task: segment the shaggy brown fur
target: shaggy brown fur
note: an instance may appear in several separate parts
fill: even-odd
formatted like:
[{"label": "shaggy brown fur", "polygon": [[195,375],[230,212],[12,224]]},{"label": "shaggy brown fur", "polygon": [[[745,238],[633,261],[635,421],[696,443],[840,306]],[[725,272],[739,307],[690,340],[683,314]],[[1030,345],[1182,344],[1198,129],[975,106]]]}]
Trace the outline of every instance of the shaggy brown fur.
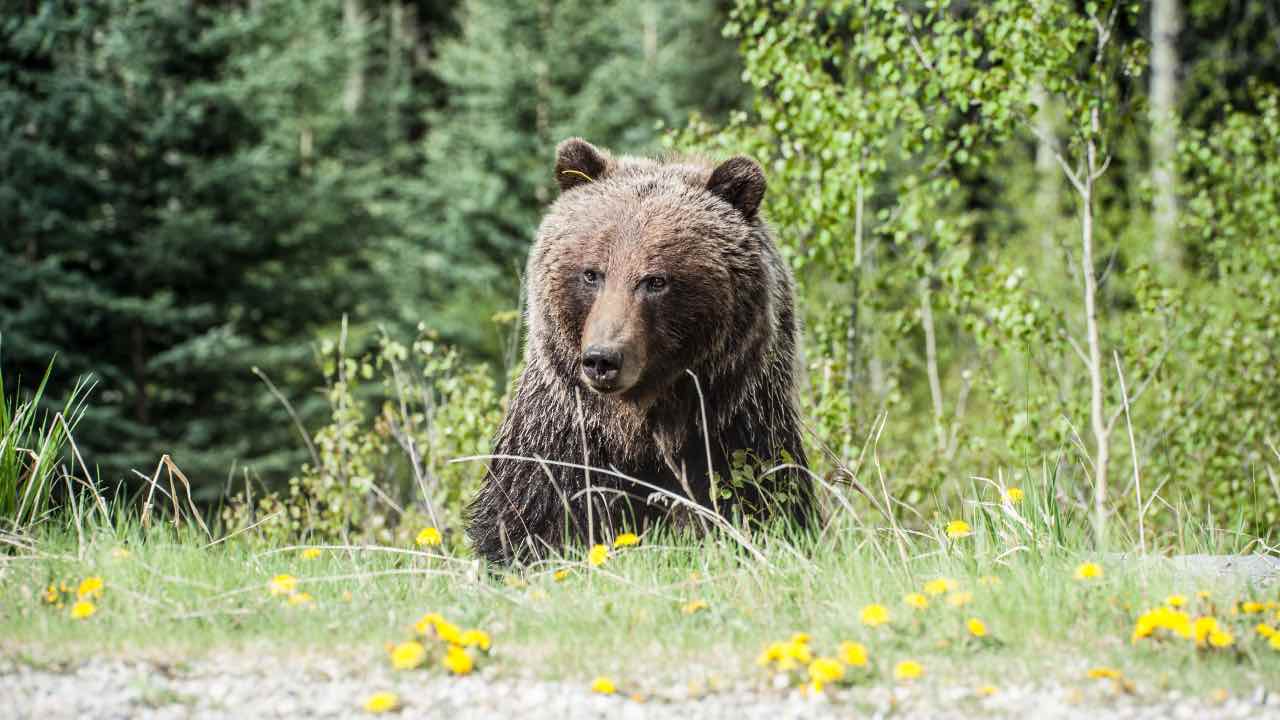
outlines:
[{"label": "shaggy brown fur", "polygon": [[[640,484],[596,471],[587,476],[579,469],[542,463],[538,459],[610,469],[712,507],[708,453],[721,487],[725,489],[735,451],[749,451],[758,463],[775,463],[785,454],[802,467],[805,461],[793,395],[793,366],[797,336],[791,277],[758,213],[766,182],[758,164],[739,156],[714,167],[693,158],[666,162],[610,155],[577,138],[560,143],[555,173],[562,192],[543,220],[528,262],[527,364],[496,439],[495,456],[492,462],[483,487],[470,506],[468,532],[477,552],[498,563],[536,558],[569,542],[606,539],[625,529],[640,530],[672,512],[671,507]],[[731,499],[718,501],[720,511],[761,521],[781,510],[806,525],[813,510],[811,482],[802,470],[786,469],[769,476],[758,486],[737,487]],[[708,428],[704,428],[692,371],[702,389]]]}]

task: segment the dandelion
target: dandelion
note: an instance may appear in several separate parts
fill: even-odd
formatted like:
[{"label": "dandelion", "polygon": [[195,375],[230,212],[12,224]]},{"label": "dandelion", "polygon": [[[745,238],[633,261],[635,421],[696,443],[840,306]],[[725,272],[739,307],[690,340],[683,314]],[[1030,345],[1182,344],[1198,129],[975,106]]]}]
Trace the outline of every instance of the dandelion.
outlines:
[{"label": "dandelion", "polygon": [[1160,607],[1148,611],[1139,616],[1131,637],[1133,642],[1143,638],[1150,637],[1157,629],[1164,629],[1185,638],[1192,638],[1195,633],[1192,621],[1187,613],[1168,607]]},{"label": "dandelion", "polygon": [[1196,593],[1197,599],[1202,600],[1208,600],[1213,594],[1209,591],[1205,590],[1201,590]]},{"label": "dandelion", "polygon": [[600,544],[595,544],[590,550],[588,556],[588,562],[593,567],[598,567],[604,564],[608,557],[609,552],[607,546]]},{"label": "dandelion", "polygon": [[917,679],[924,674],[924,669],[921,664],[913,660],[903,660],[896,664],[894,671],[894,675],[895,679],[902,681]]},{"label": "dandelion", "polygon": [[945,532],[948,538],[955,539],[962,538],[970,535],[972,532],[969,524],[962,520],[952,520],[946,525]]},{"label": "dandelion", "polygon": [[434,624],[434,630],[436,635],[442,640],[453,645],[461,645],[462,633],[459,627],[447,621],[441,620]]},{"label": "dandelion", "polygon": [[73,605],[70,611],[70,618],[77,620],[87,619],[96,613],[96,607],[93,603],[86,600],[80,600]]},{"label": "dandelion", "polygon": [[598,676],[592,682],[590,688],[593,693],[608,695],[616,694],[616,685],[610,678],[603,676]]},{"label": "dandelion", "polygon": [[1204,647],[1210,635],[1221,630],[1220,626],[1216,619],[1210,616],[1197,618],[1192,625],[1192,637],[1198,647]]},{"label": "dandelion", "polygon": [[868,662],[868,653],[866,647],[860,643],[854,642],[842,642],[838,648],[839,659],[846,665],[856,667],[865,667]]},{"label": "dandelion", "polygon": [[838,681],[842,678],[845,672],[845,666],[839,661],[832,658],[821,657],[812,661],[808,669],[809,675],[815,691],[820,692],[825,684]]},{"label": "dandelion", "polygon": [[1262,603],[1254,601],[1246,601],[1240,605],[1240,610],[1246,614],[1256,614],[1264,611],[1265,607]]},{"label": "dandelion", "polygon": [[442,545],[442,536],[439,530],[434,527],[423,527],[417,535],[415,541],[416,545],[425,547],[429,546],[433,547]]},{"label": "dandelion", "polygon": [[929,595],[936,596],[944,594],[953,590],[957,587],[955,581],[947,578],[938,578],[925,583],[924,588],[924,592]]},{"label": "dandelion", "polygon": [[790,641],[792,643],[808,645],[811,640],[810,634],[802,632],[792,634]]},{"label": "dandelion", "polygon": [[314,601],[313,597],[308,593],[304,592],[300,592],[289,595],[287,601],[290,606],[303,606],[312,604]]},{"label": "dandelion", "polygon": [[455,645],[450,645],[440,664],[455,675],[465,675],[470,673],[474,667],[474,662],[469,654],[463,649]]},{"label": "dandelion", "polygon": [[312,547],[313,548],[307,548],[301,551],[300,556],[305,560],[313,560],[319,558],[322,554],[321,549]]},{"label": "dandelion", "polygon": [[378,714],[394,710],[398,708],[400,704],[398,696],[394,693],[390,692],[379,692],[370,696],[364,703],[364,708],[368,713]]},{"label": "dandelion", "polygon": [[890,620],[889,610],[884,606],[879,604],[870,604],[861,609],[860,618],[862,623],[870,627],[876,627],[888,623]]},{"label": "dandelion", "polygon": [[988,632],[986,625],[983,621],[977,618],[971,618],[966,621],[966,626],[969,632],[973,637],[982,638],[986,636]]},{"label": "dandelion", "polygon": [[570,570],[566,569],[561,569],[553,572],[553,580],[556,582],[561,582],[568,578],[571,574]]},{"label": "dandelion", "polygon": [[757,658],[757,664],[766,667],[771,664],[782,660],[784,656],[784,643],[779,643],[775,642],[768,645]]},{"label": "dandelion", "polygon": [[1280,631],[1271,636],[1268,640],[1268,646],[1275,650],[1280,651]]},{"label": "dandelion", "polygon": [[619,535],[615,538],[613,545],[614,549],[633,546],[640,544],[640,538],[634,533],[627,532]]},{"label": "dandelion", "polygon": [[928,609],[929,602],[926,596],[920,593],[910,593],[903,597],[904,603],[911,607],[920,610]]},{"label": "dandelion", "polygon": [[1230,647],[1234,642],[1234,637],[1230,632],[1223,630],[1213,630],[1208,637],[1208,642],[1212,647],[1219,648],[1223,648]]},{"label": "dandelion", "polygon": [[970,604],[973,599],[973,593],[966,591],[954,592],[947,596],[946,601],[949,606],[956,607],[961,607]]},{"label": "dandelion", "polygon": [[100,597],[103,591],[104,583],[101,577],[97,576],[90,576],[81,581],[76,591],[77,599],[92,599]]},{"label": "dandelion", "polygon": [[687,615],[692,615],[700,611],[708,609],[708,604],[705,600],[697,599],[683,605],[681,609],[682,614]]},{"label": "dandelion", "polygon": [[491,638],[487,632],[477,629],[471,629],[461,633],[458,639],[458,644],[463,647],[476,647],[481,650],[487,652],[491,646]]},{"label": "dandelion", "polygon": [[1117,680],[1122,677],[1122,673],[1117,669],[1105,666],[1090,668],[1087,672],[1087,677],[1091,679],[1110,679]]},{"label": "dandelion", "polygon": [[1095,580],[1101,578],[1103,574],[1103,568],[1098,564],[1094,562],[1086,562],[1079,565],[1075,570],[1074,575],[1075,579],[1083,581]]},{"label": "dandelion", "polygon": [[1274,636],[1277,632],[1275,628],[1265,623],[1259,623],[1255,629],[1258,635],[1268,639]]},{"label": "dandelion", "polygon": [[1169,595],[1165,600],[1165,604],[1173,608],[1179,608],[1183,607],[1187,604],[1187,600],[1186,596],[1179,594]]},{"label": "dandelion", "polygon": [[414,625],[415,632],[419,635],[427,635],[429,630],[433,632],[438,623],[445,622],[444,618],[438,613],[428,613],[421,617]]},{"label": "dandelion", "polygon": [[390,652],[390,657],[393,668],[397,670],[408,670],[418,667],[426,659],[426,649],[422,644],[416,641],[407,641],[395,645]]},{"label": "dandelion", "polygon": [[274,576],[269,583],[269,590],[272,595],[289,595],[296,591],[297,583],[297,578],[291,575],[284,574]]},{"label": "dandelion", "polygon": [[58,602],[61,596],[56,586],[51,584],[47,588],[42,599],[48,604],[54,604]]},{"label": "dandelion", "polygon": [[1009,487],[1006,492],[1006,499],[1011,503],[1020,503],[1024,498],[1024,492],[1021,488],[1015,487]]},{"label": "dandelion", "polygon": [[980,697],[990,697],[998,693],[998,689],[992,685],[984,685],[979,687],[975,690],[975,694]]}]

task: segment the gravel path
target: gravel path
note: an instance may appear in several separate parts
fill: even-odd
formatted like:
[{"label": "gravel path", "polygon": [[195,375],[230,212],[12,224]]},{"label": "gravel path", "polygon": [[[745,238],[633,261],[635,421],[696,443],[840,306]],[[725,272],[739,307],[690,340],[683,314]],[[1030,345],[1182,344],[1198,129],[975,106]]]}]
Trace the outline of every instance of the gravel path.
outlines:
[{"label": "gravel path", "polygon": [[327,658],[283,662],[263,657],[225,656],[177,666],[121,659],[96,659],[71,668],[41,668],[0,658],[0,715],[9,718],[51,720],[66,718],[342,718],[366,716],[360,705],[372,692],[391,689],[398,693],[405,707],[387,718],[527,718],[531,719],[594,718],[617,720],[640,718],[767,720],[838,717],[948,718],[952,717],[1121,718],[1201,718],[1280,719],[1280,698],[1258,691],[1251,696],[1216,700],[1167,694],[1121,694],[1107,681],[1074,686],[1004,687],[991,697],[977,697],[971,688],[920,687],[892,691],[882,687],[857,688],[814,699],[793,691],[754,687],[684,688],[642,699],[592,694],[580,685],[477,676],[451,678],[419,672],[394,675],[384,668],[352,667],[351,662]]}]

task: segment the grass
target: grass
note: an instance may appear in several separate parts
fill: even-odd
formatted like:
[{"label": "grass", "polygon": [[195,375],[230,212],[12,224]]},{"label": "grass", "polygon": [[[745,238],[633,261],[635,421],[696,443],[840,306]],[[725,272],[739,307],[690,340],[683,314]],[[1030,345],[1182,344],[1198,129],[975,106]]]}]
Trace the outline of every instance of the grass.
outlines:
[{"label": "grass", "polygon": [[[460,626],[485,628],[495,639],[491,665],[499,675],[565,679],[585,685],[600,674],[614,678],[622,688],[650,691],[673,683],[765,682],[768,674],[755,663],[763,647],[799,632],[809,633],[814,654],[833,654],[839,641],[860,641],[869,649],[871,673],[858,679],[860,685],[893,685],[892,665],[907,658],[925,666],[925,688],[1004,686],[1053,680],[1083,688],[1111,682],[1086,679],[1087,669],[1103,665],[1121,670],[1131,691],[1139,694],[1173,688],[1186,692],[1280,690],[1280,653],[1251,629],[1264,618],[1278,625],[1275,607],[1257,615],[1232,614],[1237,600],[1276,601],[1276,589],[1261,591],[1233,581],[1210,585],[1175,576],[1169,566],[1093,552],[1090,528],[1061,515],[1045,495],[1030,489],[1017,505],[977,496],[967,507],[972,534],[951,540],[939,527],[916,532],[877,527],[855,513],[855,505],[835,512],[820,538],[756,537],[760,560],[724,534],[700,539],[651,535],[636,547],[617,550],[597,569],[582,554],[512,573],[492,575],[473,560],[432,549],[328,546],[315,559],[304,559],[301,547],[264,547],[248,533],[214,545],[197,529],[167,525],[144,530],[125,511],[82,517],[76,530],[47,523],[30,551],[0,557],[0,652],[34,663],[57,663],[106,654],[140,655],[176,661],[222,652],[339,654],[358,662],[387,662],[385,643],[406,639],[423,612],[438,611]],[[1197,649],[1189,639],[1129,641],[1136,617],[1174,593],[1188,596],[1190,615],[1213,614],[1235,633],[1230,649]],[[40,598],[48,584],[77,581],[99,575],[107,586],[94,617],[79,622]],[[926,611],[910,609],[901,599],[938,576],[952,579],[973,601],[958,609],[936,595]],[[1238,542],[1230,532],[1188,524],[1171,552],[1212,551]],[[279,574],[295,575],[314,603],[295,607],[267,592],[269,580]],[[874,629],[860,623],[860,609],[871,602],[887,605],[892,622]],[[1086,560],[1102,564],[1102,578],[1077,580],[1074,569]],[[970,638],[964,624],[979,617],[990,630],[986,639]],[[688,615],[681,608],[694,599],[707,607]]]}]

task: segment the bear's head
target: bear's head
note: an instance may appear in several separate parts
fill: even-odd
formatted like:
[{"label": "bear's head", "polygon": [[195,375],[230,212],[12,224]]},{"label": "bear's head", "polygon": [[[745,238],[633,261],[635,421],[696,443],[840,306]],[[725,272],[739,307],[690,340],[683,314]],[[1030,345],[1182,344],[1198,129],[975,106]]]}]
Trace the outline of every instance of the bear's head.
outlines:
[{"label": "bear's head", "polygon": [[636,401],[656,398],[689,370],[705,376],[731,365],[767,334],[772,270],[761,247],[770,240],[758,213],[766,185],[762,168],[749,158],[738,156],[717,165],[689,159],[664,161],[614,156],[575,137],[559,144],[554,174],[562,192],[545,217],[529,262],[530,339],[552,363],[558,375],[600,394]]}]

